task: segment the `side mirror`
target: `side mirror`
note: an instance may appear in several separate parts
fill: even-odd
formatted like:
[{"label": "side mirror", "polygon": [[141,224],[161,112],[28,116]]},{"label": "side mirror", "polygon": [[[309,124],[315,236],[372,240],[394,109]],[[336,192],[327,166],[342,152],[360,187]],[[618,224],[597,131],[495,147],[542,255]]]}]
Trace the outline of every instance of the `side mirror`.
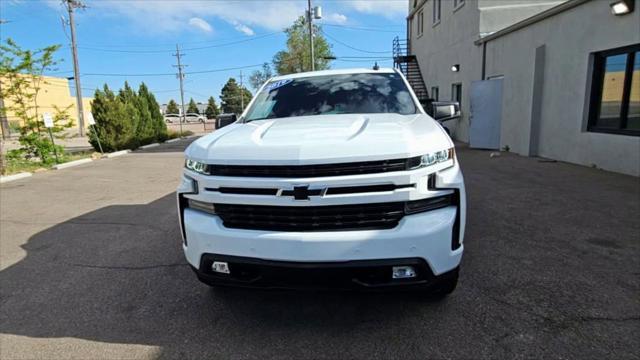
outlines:
[{"label": "side mirror", "polygon": [[447,101],[442,101],[440,102],[433,102],[432,105],[433,113],[432,115],[434,119],[440,122],[459,118],[461,115],[459,102]]},{"label": "side mirror", "polygon": [[237,121],[237,115],[234,113],[224,113],[226,114],[221,114],[217,116],[216,121],[216,129],[218,129],[231,124]]}]

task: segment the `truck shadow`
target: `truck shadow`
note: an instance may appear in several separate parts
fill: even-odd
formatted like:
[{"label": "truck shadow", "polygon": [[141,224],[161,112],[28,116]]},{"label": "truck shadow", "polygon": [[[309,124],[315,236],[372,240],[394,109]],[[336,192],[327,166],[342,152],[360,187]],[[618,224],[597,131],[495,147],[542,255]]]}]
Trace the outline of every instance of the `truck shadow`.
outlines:
[{"label": "truck shadow", "polygon": [[[108,206],[64,222],[32,236],[23,248],[27,253],[25,258],[0,272],[2,294],[0,333],[42,338],[70,337],[109,343],[154,345],[161,347],[161,357],[201,357],[213,355],[247,357],[269,357],[290,354],[294,357],[302,357],[311,345],[323,356],[353,357],[331,344],[338,338],[352,336],[352,342],[363,344],[378,340],[358,355],[391,350],[384,344],[391,339],[405,336],[394,332],[400,328],[408,329],[417,309],[431,313],[433,317],[420,320],[437,322],[446,301],[425,306],[424,301],[394,294],[369,294],[326,292],[255,291],[237,289],[213,290],[198,282],[183,257],[174,197],[173,192],[148,204]],[[409,347],[394,355],[412,355]],[[367,336],[366,328],[376,328],[375,335]]]}]

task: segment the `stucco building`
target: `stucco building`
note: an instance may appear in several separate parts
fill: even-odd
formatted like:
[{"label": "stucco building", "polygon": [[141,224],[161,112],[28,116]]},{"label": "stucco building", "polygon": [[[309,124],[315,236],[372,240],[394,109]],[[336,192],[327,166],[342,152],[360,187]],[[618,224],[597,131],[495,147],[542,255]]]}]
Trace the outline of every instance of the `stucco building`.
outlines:
[{"label": "stucco building", "polygon": [[455,123],[448,124],[455,138],[473,147],[509,150],[525,156],[538,156],[640,176],[640,10],[636,0],[626,0],[632,8],[630,13],[613,15],[610,4],[614,1],[585,0],[551,1],[491,0],[411,0],[409,4],[407,53],[415,57],[430,98],[442,100],[460,100],[463,117]]},{"label": "stucco building", "polygon": [[[55,113],[56,107],[61,110],[66,110],[70,120],[72,121],[76,128],[70,128],[69,132],[77,132],[78,120],[78,114],[76,97],[72,92],[67,79],[58,77],[44,76],[40,82],[40,89],[37,100],[38,104],[38,112],[41,114],[45,112]],[[6,114],[0,114],[0,130],[2,134],[10,134],[17,135],[15,129],[21,125],[21,121],[11,110],[7,110]],[[7,109],[11,109],[13,105],[11,98],[2,99],[1,106]],[[93,99],[84,97],[83,102],[85,111],[90,111],[91,107],[90,104]],[[5,87],[7,79],[0,79],[0,86]]]}]

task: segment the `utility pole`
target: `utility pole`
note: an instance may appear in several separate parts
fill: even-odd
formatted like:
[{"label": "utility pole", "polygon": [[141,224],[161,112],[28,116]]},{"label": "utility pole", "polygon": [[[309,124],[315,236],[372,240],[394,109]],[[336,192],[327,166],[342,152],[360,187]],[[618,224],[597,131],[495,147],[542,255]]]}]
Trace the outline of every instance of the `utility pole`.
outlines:
[{"label": "utility pole", "polygon": [[313,25],[312,21],[314,16],[312,12],[313,12],[311,5],[311,0],[308,0],[308,6],[307,15],[308,23],[308,27],[310,42],[310,53],[311,71],[315,71],[314,46],[313,29]]},{"label": "utility pole", "polygon": [[243,81],[243,77],[242,70],[240,70],[240,85],[241,103],[241,114],[244,110],[244,94]]},{"label": "utility pole", "polygon": [[77,50],[74,16],[74,8],[85,8],[85,5],[78,0],[63,0],[66,4],[69,15],[69,22],[71,35],[73,63],[74,63],[74,79],[76,91],[76,97],[78,110],[79,132],[79,136],[85,136],[84,121],[84,114],[82,94],[80,78],[80,74]]},{"label": "utility pole", "polygon": [[181,62],[181,56],[185,54],[180,53],[179,45],[176,43],[176,54],[173,55],[177,57],[177,65],[172,65],[178,68],[178,72],[177,76],[179,80],[180,85],[180,89],[181,103],[182,112],[180,120],[180,137],[183,137],[183,130],[182,125],[183,121],[186,122],[186,115],[184,101],[184,95],[183,82],[184,78],[183,67],[186,67]]}]

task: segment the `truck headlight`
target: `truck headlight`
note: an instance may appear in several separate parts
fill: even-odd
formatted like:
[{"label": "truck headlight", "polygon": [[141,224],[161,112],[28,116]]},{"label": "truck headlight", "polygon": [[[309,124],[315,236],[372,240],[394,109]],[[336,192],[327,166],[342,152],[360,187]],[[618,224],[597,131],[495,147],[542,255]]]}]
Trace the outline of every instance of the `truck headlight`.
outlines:
[{"label": "truck headlight", "polygon": [[448,167],[453,165],[454,157],[454,147],[449,149],[435,152],[427,154],[422,156],[421,161],[421,167],[426,167],[438,164],[445,163],[450,163],[450,165],[444,167]]},{"label": "truck headlight", "polygon": [[185,164],[185,168],[204,175],[209,175],[208,170],[207,164],[193,160],[189,159],[186,159]]}]

